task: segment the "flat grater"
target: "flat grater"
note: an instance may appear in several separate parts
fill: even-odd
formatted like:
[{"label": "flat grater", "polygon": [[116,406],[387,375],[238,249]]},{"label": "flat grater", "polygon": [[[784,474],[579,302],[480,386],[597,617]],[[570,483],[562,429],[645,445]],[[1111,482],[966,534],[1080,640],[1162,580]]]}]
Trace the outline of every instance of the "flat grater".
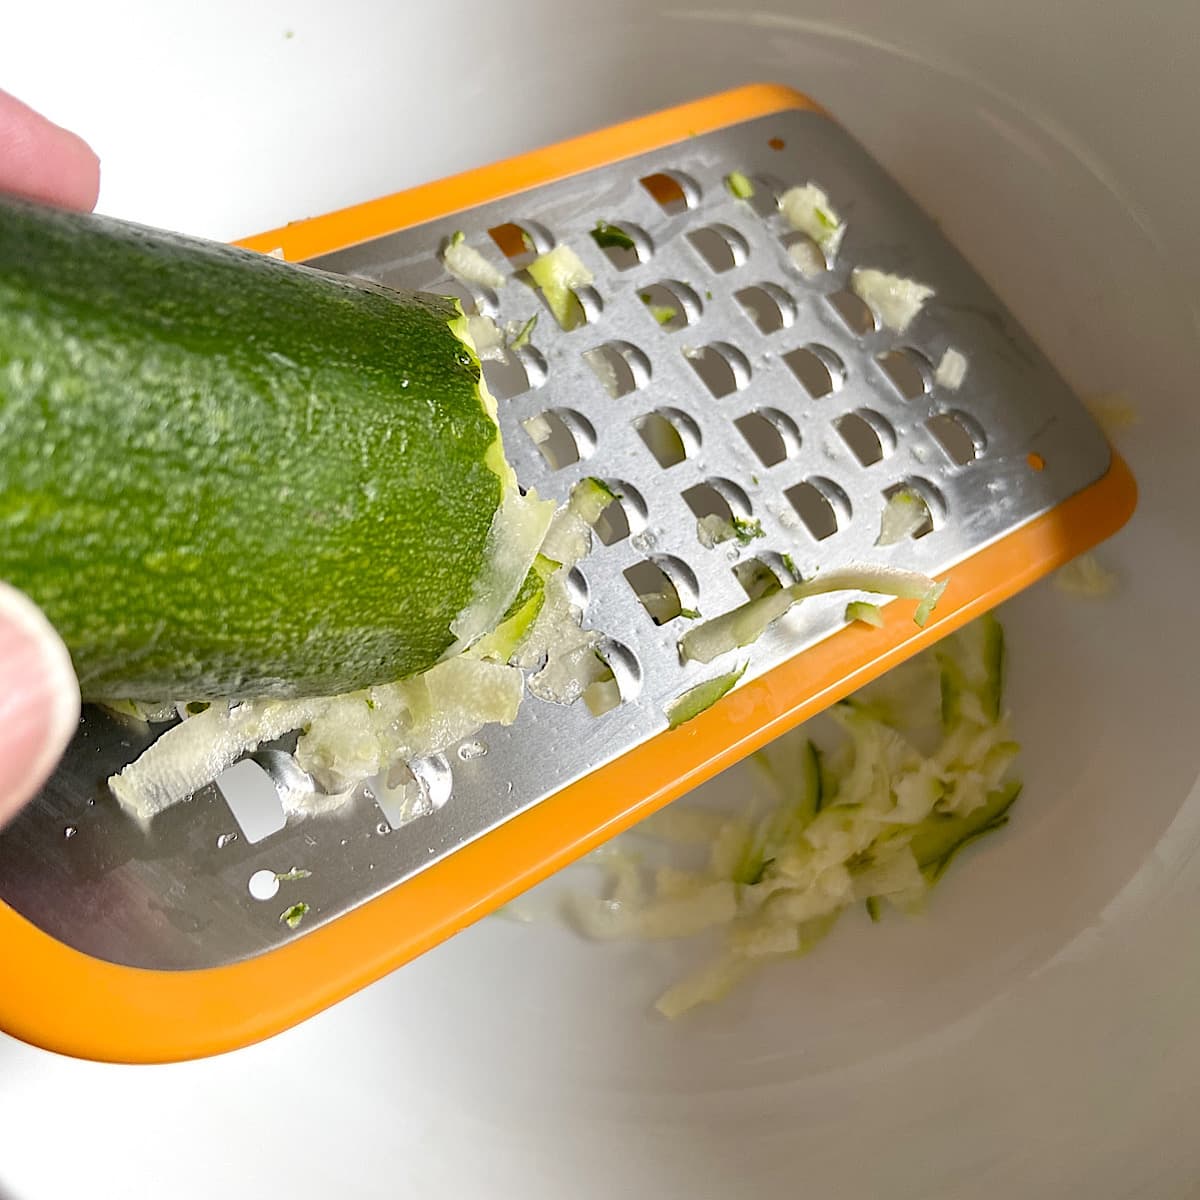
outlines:
[{"label": "flat grater", "polygon": [[[46,790],[0,837],[0,954],[10,967],[0,997],[0,1029],[60,1052],[115,1061],[171,1061],[237,1048],[295,1023],[407,961],[634,822],[1116,531],[1134,509],[1134,481],[1081,404],[987,286],[886,173],[817,105],[787,88],[755,84],[465,174],[248,239],[243,245],[336,272],[460,297],[464,307],[515,330],[539,313],[530,339],[486,367],[510,459],[523,486],[564,502],[583,478],[602,478],[619,497],[597,523],[593,549],[570,576],[585,626],[601,631],[621,702],[603,714],[528,697],[513,727],[486,729],[444,754],[409,764],[422,789],[423,815],[405,822],[364,795],[332,811],[285,818],[276,786],[287,781],[285,747],[267,747],[143,829],[121,812],[104,783],[154,739],[97,708],[85,710],[79,733]],[[917,628],[909,602],[886,605],[883,629],[846,625],[846,593],[804,600],[749,647],[682,665],[677,645],[693,613],[716,617],[777,584],[861,563],[914,570],[949,581],[932,620]],[[583,320],[569,331],[558,325],[522,272],[530,257],[565,243],[594,277],[577,295]],[[778,196],[807,182],[820,186],[846,226],[833,261],[818,263],[779,209]],[[934,289],[903,334],[889,328],[852,287],[855,268],[888,272]],[[448,275],[438,251],[458,232],[509,278],[499,289],[468,285]],[[688,688],[745,665],[738,687],[686,725],[669,731],[665,709]],[[876,545],[886,503],[898,489],[923,500],[924,523],[894,544]],[[760,535],[714,542],[701,519],[714,516]],[[600,221],[625,231],[615,246],[591,236]],[[936,368],[966,360],[962,380]]]}]

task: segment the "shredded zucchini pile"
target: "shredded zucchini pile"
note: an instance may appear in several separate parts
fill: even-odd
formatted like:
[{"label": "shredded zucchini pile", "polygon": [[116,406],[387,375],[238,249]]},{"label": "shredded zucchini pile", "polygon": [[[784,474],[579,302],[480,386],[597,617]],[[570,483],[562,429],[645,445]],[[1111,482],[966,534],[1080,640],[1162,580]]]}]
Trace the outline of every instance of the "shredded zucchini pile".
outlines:
[{"label": "shredded zucchini pile", "polygon": [[606,896],[570,895],[567,912],[575,927],[593,938],[683,938],[716,930],[722,947],[708,965],[669,988],[656,1005],[669,1018],[722,996],[751,970],[768,961],[805,954],[830,931],[842,913],[860,902],[877,921],[887,904],[907,914],[922,910],[931,889],[963,846],[1004,825],[1021,786],[1009,776],[1017,752],[1003,708],[1004,644],[1000,623],[988,615],[829,711],[837,738],[822,750],[808,729],[797,730],[772,744],[754,759],[764,792],[734,816],[677,804],[641,824],[626,841],[650,838],[676,859],[690,848],[704,852],[703,864],[685,869],[671,861],[654,866],[626,847],[602,850],[597,859],[610,876]]}]

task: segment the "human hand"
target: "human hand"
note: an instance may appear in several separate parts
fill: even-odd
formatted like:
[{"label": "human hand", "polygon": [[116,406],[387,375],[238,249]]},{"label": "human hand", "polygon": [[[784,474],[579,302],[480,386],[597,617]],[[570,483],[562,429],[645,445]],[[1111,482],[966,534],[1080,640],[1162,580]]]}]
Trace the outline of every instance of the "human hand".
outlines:
[{"label": "human hand", "polygon": [[[53,769],[77,727],[80,701],[78,684],[65,646],[43,614],[21,593],[0,582],[0,826],[33,796]],[[0,190],[72,209],[90,210],[96,202],[99,185],[99,165],[97,157],[82,139],[45,119],[8,94],[0,90]]]},{"label": "human hand", "polygon": [[78,136],[52,123],[6,92],[0,90],[0,190],[66,208],[90,211],[96,203],[99,187],[99,160],[89,146]]}]

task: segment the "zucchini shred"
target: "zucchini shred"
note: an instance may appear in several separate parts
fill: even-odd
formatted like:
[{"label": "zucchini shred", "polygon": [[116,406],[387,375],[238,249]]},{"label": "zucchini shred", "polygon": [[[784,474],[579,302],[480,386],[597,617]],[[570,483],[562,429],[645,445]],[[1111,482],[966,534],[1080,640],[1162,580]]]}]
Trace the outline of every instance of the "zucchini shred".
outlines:
[{"label": "zucchini shred", "polygon": [[[591,856],[606,878],[603,895],[573,891],[563,897],[563,916],[573,928],[591,939],[680,939],[701,936],[718,945],[707,962],[663,992],[655,1006],[668,1018],[721,998],[738,982],[767,963],[805,954],[823,940],[848,908],[863,903],[872,922],[883,921],[887,906],[907,915],[924,911],[931,890],[964,849],[1005,825],[1022,786],[1010,774],[1020,748],[1011,736],[1003,707],[1004,633],[996,617],[982,617],[754,755],[748,765],[756,780],[749,799],[735,812],[714,811],[679,800]],[[724,675],[700,686],[719,693],[733,684]],[[693,703],[689,692],[678,703]]]}]

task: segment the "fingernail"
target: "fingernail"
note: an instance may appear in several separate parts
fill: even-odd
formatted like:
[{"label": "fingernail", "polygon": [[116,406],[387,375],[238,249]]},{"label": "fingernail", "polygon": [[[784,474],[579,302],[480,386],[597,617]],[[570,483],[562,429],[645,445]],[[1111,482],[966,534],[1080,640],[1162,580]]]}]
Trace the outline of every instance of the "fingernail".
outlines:
[{"label": "fingernail", "polygon": [[0,583],[0,825],[5,822],[36,793],[54,768],[78,726],[80,707],[79,689],[67,649],[44,615],[26,596],[8,585]]}]

